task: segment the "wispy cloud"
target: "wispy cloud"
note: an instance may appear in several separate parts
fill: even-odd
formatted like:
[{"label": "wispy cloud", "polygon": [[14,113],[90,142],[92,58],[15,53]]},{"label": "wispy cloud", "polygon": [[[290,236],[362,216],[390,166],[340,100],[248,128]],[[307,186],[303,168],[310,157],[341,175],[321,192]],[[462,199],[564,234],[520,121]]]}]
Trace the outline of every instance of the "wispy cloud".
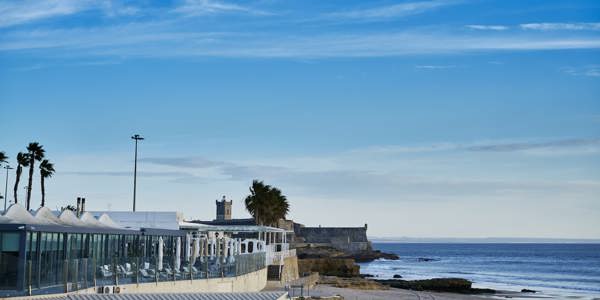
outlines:
[{"label": "wispy cloud", "polygon": [[326,16],[332,18],[357,19],[381,19],[396,18],[419,14],[446,6],[457,4],[460,1],[444,1],[440,0],[438,1],[425,1],[409,2],[385,6],[361,9],[336,12],[327,14]]},{"label": "wispy cloud", "polygon": [[530,150],[538,150],[542,149],[547,150],[544,154],[550,154],[554,152],[558,154],[564,154],[571,153],[564,150],[570,150],[575,153],[595,153],[600,152],[600,138],[570,138],[568,139],[562,139],[543,141],[496,142],[457,143],[443,143],[427,145],[409,146],[392,145],[384,146],[374,146],[361,149],[352,150],[353,153],[358,153],[381,154],[385,155],[415,153],[443,152],[450,151],[496,152],[526,152],[531,153]]},{"label": "wispy cloud", "polygon": [[88,10],[95,9],[101,11],[106,15],[111,17],[125,15],[131,15],[139,12],[138,8],[109,0],[25,0],[23,1],[6,1],[0,2],[0,28],[33,22],[51,18],[72,15]]},{"label": "wispy cloud", "polygon": [[586,65],[588,66],[578,67],[567,67],[562,69],[563,72],[570,75],[575,76],[599,77],[600,77],[600,65]]},{"label": "wispy cloud", "polygon": [[[262,176],[274,176],[277,174],[283,174],[290,171],[290,169],[278,166],[255,164],[245,164],[232,162],[212,160],[197,156],[183,156],[181,157],[155,157],[143,158],[138,161],[163,166],[170,167],[178,169],[201,170],[212,168],[217,170],[225,179],[236,180],[247,180]],[[188,177],[198,177],[190,174]]]},{"label": "wispy cloud", "polygon": [[0,27],[3,27],[35,21],[52,17],[68,15],[78,12],[85,9],[89,8],[91,2],[84,0],[26,0],[24,1],[5,1],[0,4]]},{"label": "wispy cloud", "polygon": [[[60,57],[68,48],[70,57],[79,56],[156,57],[189,57],[298,58],[361,57],[378,57],[422,54],[444,54],[462,52],[487,51],[528,51],[570,49],[600,49],[600,36],[550,36],[533,34],[529,36],[502,36],[440,32],[440,33],[411,30],[396,32],[335,33],[297,36],[273,33],[268,35],[262,34],[231,32],[205,32],[181,27],[168,21],[155,23],[129,23],[124,25],[96,28],[83,28],[48,30],[15,31],[7,33],[0,37],[0,51],[44,50],[43,55],[48,56],[55,55]],[[60,51],[53,52],[52,48]]]},{"label": "wispy cloud", "polygon": [[414,67],[418,69],[432,70],[447,69],[456,68],[456,66],[454,65],[418,65]]},{"label": "wispy cloud", "polygon": [[207,168],[226,165],[222,162],[209,160],[201,157],[149,157],[139,159],[140,162],[145,162],[159,165],[175,167],[186,168]]},{"label": "wispy cloud", "polygon": [[[313,195],[360,199],[369,199],[375,194],[381,195],[376,201],[398,200],[395,195],[402,194],[431,201],[443,201],[463,196],[510,197],[517,195],[527,195],[544,192],[562,193],[570,196],[582,194],[596,193],[600,187],[600,182],[594,181],[558,180],[535,180],[487,178],[477,178],[466,176],[458,177],[445,175],[439,172],[448,166],[433,169],[435,174],[416,174],[392,168],[371,169],[356,164],[351,168],[342,166],[324,169],[311,165],[300,168],[296,166],[231,162],[217,162],[220,176],[214,177],[199,176],[194,172],[201,172],[214,164],[199,164],[194,168],[190,168],[199,157],[183,157],[171,157],[155,160],[162,165],[188,170],[191,174],[175,177],[172,182],[187,184],[202,182],[228,181],[249,182],[254,179],[260,179],[287,187],[288,192],[303,195]],[[514,151],[507,148],[524,150],[542,146],[518,144],[481,145],[487,149],[478,151]],[[418,149],[394,147],[397,150],[410,152],[421,151],[440,151],[440,149],[454,149],[469,150],[464,146],[448,144],[442,144]],[[348,156],[343,159],[360,161],[362,156]],[[566,146],[567,142],[551,143],[559,147]],[[131,172],[123,172],[123,176],[131,176]],[[389,164],[394,162],[389,159],[382,163]],[[113,176],[122,176],[120,172]],[[361,154],[357,150],[354,154]],[[418,161],[414,168],[420,164]],[[435,164],[439,167],[439,161]]]},{"label": "wispy cloud", "polygon": [[450,151],[458,149],[460,145],[453,143],[438,143],[440,144],[420,145],[415,146],[407,145],[386,145],[372,146],[363,148],[355,149],[349,151],[350,154],[372,154],[379,155],[398,154],[421,153],[435,152],[446,151]]},{"label": "wispy cloud", "polygon": [[534,30],[550,31],[553,30],[600,30],[600,23],[529,23],[525,24],[520,24],[521,29]]},{"label": "wispy cloud", "polygon": [[[99,176],[122,177],[129,177],[133,175],[133,171],[65,171],[60,174],[66,175],[89,176]],[[162,171],[156,172],[141,171],[137,173],[137,176],[144,177],[185,177],[194,176],[190,173],[182,172]]]},{"label": "wispy cloud", "polygon": [[467,28],[476,30],[499,31],[503,31],[508,30],[512,28],[519,28],[523,30],[550,31],[596,31],[600,30],[600,23],[523,23],[525,24],[513,25],[482,25],[476,24],[470,25],[466,25]]},{"label": "wispy cloud", "polygon": [[600,138],[593,138],[591,139],[568,139],[551,141],[541,142],[532,142],[510,143],[485,144],[466,147],[467,150],[471,151],[494,152],[511,152],[528,150],[539,149],[551,149],[570,148],[587,147],[591,146],[596,148],[600,147]]},{"label": "wispy cloud", "polygon": [[501,31],[508,30],[509,28],[508,26],[500,25],[466,25],[467,28],[478,30],[482,30]]},{"label": "wispy cloud", "polygon": [[236,4],[218,1],[208,0],[185,0],[185,2],[180,6],[174,9],[173,11],[187,16],[198,16],[214,14],[229,13],[242,13],[256,15],[271,15],[268,12],[247,6],[244,6]]}]

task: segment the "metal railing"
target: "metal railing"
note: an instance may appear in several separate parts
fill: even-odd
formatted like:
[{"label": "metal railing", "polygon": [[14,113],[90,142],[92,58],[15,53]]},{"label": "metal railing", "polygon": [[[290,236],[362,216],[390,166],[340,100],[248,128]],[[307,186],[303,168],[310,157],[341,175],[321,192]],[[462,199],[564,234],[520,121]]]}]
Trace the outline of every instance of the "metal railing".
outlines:
[{"label": "metal railing", "polygon": [[[268,248],[266,253],[267,265],[283,265],[284,259],[288,257],[296,256],[296,249],[286,249],[279,251],[271,251],[273,250]],[[273,245],[268,245],[271,246]]]}]

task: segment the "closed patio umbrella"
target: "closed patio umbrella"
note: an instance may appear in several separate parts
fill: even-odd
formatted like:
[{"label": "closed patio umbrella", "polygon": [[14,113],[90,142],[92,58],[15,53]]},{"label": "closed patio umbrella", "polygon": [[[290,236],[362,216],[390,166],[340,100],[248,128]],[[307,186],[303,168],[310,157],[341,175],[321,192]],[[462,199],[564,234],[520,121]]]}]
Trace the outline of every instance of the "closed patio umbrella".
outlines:
[{"label": "closed patio umbrella", "polygon": [[191,240],[191,236],[189,233],[186,237],[186,244],[185,251],[185,260],[190,261],[191,259],[191,248],[192,246],[190,242]]},{"label": "closed patio umbrella", "polygon": [[158,248],[158,255],[157,270],[161,271],[163,268],[163,251],[164,243],[162,237],[159,237]]},{"label": "closed patio umbrella", "polygon": [[225,238],[223,238],[222,241],[223,254],[223,258],[222,259],[223,263],[227,262],[228,252],[228,240]]},{"label": "closed patio umbrella", "polygon": [[175,270],[179,271],[181,266],[181,237],[177,237],[176,241],[175,262]]},{"label": "closed patio umbrella", "polygon": [[192,247],[192,252],[190,261],[192,266],[194,265],[196,260],[198,256],[199,244],[199,239],[197,238],[193,240]]},{"label": "closed patio umbrella", "polygon": [[229,250],[228,255],[228,262],[231,263],[235,262],[235,247],[236,242],[235,239],[230,239],[228,242],[229,245],[228,246]]},{"label": "closed patio umbrella", "polygon": [[201,263],[205,262],[204,261],[204,257],[206,256],[207,243],[207,239],[205,238],[199,242],[200,247],[199,252],[199,254]]}]

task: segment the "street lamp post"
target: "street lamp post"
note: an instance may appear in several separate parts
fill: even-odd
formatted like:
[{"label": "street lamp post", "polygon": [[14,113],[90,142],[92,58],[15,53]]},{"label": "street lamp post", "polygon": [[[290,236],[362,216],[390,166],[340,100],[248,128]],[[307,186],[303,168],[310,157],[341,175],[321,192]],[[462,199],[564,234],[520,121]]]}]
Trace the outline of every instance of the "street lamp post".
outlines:
[{"label": "street lamp post", "polygon": [[7,194],[8,176],[8,170],[13,169],[13,168],[8,165],[7,165],[2,168],[6,169],[5,189],[4,198],[4,211],[6,211],[7,207]]},{"label": "street lamp post", "polygon": [[139,140],[143,140],[145,139],[138,134],[135,134],[135,135],[130,138],[134,140],[135,140],[135,150],[134,169],[134,180],[133,199],[133,210],[135,213],[136,209],[136,187],[137,167],[137,154],[138,142]]}]

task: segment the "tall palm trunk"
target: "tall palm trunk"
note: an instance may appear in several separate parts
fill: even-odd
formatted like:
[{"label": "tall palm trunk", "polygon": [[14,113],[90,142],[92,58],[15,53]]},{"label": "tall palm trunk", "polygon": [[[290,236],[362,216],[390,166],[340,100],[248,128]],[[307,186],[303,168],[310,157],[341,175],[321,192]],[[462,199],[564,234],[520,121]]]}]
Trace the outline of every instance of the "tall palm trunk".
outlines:
[{"label": "tall palm trunk", "polygon": [[19,164],[16,170],[16,175],[14,189],[13,188],[14,196],[14,203],[17,204],[18,202],[17,193],[18,195],[18,188],[22,172],[22,168],[20,164]]},{"label": "tall palm trunk", "polygon": [[44,207],[45,205],[45,187],[44,183],[45,179],[44,176],[41,176],[40,180],[41,184],[41,197],[42,195],[41,203],[41,207]]},{"label": "tall palm trunk", "polygon": [[29,170],[29,174],[27,190],[27,199],[26,208],[29,212],[30,208],[30,204],[32,187],[32,182],[34,171],[34,167],[35,159],[33,158],[30,159]]}]

